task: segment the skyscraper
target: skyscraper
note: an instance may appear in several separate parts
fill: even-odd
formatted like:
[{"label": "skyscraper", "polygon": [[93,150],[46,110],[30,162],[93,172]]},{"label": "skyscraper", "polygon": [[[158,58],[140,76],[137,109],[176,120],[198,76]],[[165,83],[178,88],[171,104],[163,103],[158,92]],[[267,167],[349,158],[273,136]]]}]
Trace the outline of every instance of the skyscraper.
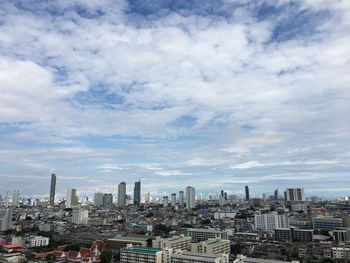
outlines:
[{"label": "skyscraper", "polygon": [[134,191],[134,205],[140,206],[138,205],[140,205],[141,195],[141,184],[140,180],[137,182],[135,182]]},{"label": "skyscraper", "polygon": [[191,187],[192,186],[187,186],[186,191],[186,207],[189,209],[195,208],[196,204],[195,203],[195,188]]},{"label": "skyscraper", "polygon": [[118,206],[121,207],[125,207],[126,203],[126,184],[125,182],[121,182],[118,187]]},{"label": "skyscraper", "polygon": [[285,192],[285,197],[286,201],[305,201],[305,199],[304,188],[287,188]]},{"label": "skyscraper", "polygon": [[103,197],[103,208],[105,209],[109,209],[113,208],[113,195],[111,194],[104,194]]},{"label": "skyscraper", "polygon": [[95,193],[94,196],[94,206],[97,207],[102,207],[103,205],[103,198],[104,194],[102,193]]},{"label": "skyscraper", "polygon": [[184,192],[183,191],[179,191],[179,206],[183,207],[184,205]]},{"label": "skyscraper", "polygon": [[12,223],[12,208],[8,208],[4,209],[0,209],[0,232],[6,231],[10,229],[11,229]]},{"label": "skyscraper", "polygon": [[277,200],[278,200],[278,190],[277,188],[274,192],[274,199]]},{"label": "skyscraper", "polygon": [[55,197],[56,181],[56,176],[57,175],[53,174],[51,176],[50,192],[49,204],[52,206],[53,206],[55,201]]},{"label": "skyscraper", "polygon": [[12,206],[18,206],[19,204],[20,198],[20,194],[19,190],[15,190],[13,191],[12,200]]},{"label": "skyscraper", "polygon": [[69,188],[67,192],[66,201],[66,208],[72,208],[72,207],[77,205],[78,203],[78,198],[76,194],[76,189],[70,188]]},{"label": "skyscraper", "polygon": [[174,207],[176,206],[176,193],[172,193],[171,196],[171,206]]},{"label": "skyscraper", "polygon": [[248,201],[250,200],[249,189],[249,187],[247,186],[245,186],[245,200]]}]

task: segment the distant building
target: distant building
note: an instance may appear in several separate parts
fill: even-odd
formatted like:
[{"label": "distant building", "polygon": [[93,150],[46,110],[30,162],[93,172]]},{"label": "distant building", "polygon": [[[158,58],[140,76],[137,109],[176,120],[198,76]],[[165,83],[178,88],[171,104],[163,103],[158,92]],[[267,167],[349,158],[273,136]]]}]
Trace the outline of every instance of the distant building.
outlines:
[{"label": "distant building", "polygon": [[145,203],[150,203],[151,201],[151,193],[149,192],[148,191],[145,195]]},{"label": "distant building", "polygon": [[285,192],[285,200],[288,202],[304,202],[305,200],[304,188],[287,188]]},{"label": "distant building", "polygon": [[176,206],[176,193],[172,193],[171,196],[171,206],[174,207]]},{"label": "distant building", "polygon": [[102,193],[95,193],[94,196],[94,206],[97,207],[103,207],[103,200],[104,194]]},{"label": "distant building", "polygon": [[188,236],[191,237],[192,242],[197,242],[204,241],[210,239],[228,239],[228,236],[226,231],[223,231],[218,229],[208,228],[210,229],[200,228],[192,228],[188,229]]},{"label": "distant building", "polygon": [[14,192],[13,190],[12,201],[12,206],[18,206],[19,204],[20,198],[20,194],[19,190],[15,190]]},{"label": "distant building", "polygon": [[48,246],[49,244],[49,239],[48,237],[38,236],[32,236],[31,238],[30,236],[29,242],[29,246],[32,247],[41,247]]},{"label": "distant building", "polygon": [[251,200],[250,199],[249,187],[247,186],[245,186],[245,200],[247,201]]},{"label": "distant building", "polygon": [[134,191],[134,205],[135,205],[139,206],[141,201],[141,184],[140,180],[137,182],[135,182]]},{"label": "distant building", "polygon": [[0,209],[0,232],[6,231],[11,229],[12,225],[12,208],[6,208],[4,209]]},{"label": "distant building", "polygon": [[179,205],[180,207],[184,207],[185,200],[184,199],[184,192],[183,191],[179,191]]},{"label": "distant building", "polygon": [[74,209],[72,213],[72,224],[82,225],[86,225],[88,224],[89,216],[89,211],[85,209],[81,208],[77,209]]},{"label": "distant building", "polygon": [[167,207],[169,203],[168,196],[163,196],[163,207]]},{"label": "distant building", "polygon": [[270,231],[274,231],[275,228],[285,228],[289,226],[288,216],[281,214],[277,214],[277,212],[273,212],[269,214],[255,214],[254,219],[255,230]]},{"label": "distant building", "polygon": [[274,192],[274,198],[276,202],[278,199],[278,190],[277,188]]},{"label": "distant building", "polygon": [[316,217],[314,218],[313,219],[313,225],[314,229],[315,229],[334,230],[338,228],[344,227],[343,226],[343,220],[342,218],[328,217]]},{"label": "distant building", "polygon": [[189,209],[195,208],[196,207],[195,198],[195,188],[190,186],[187,186],[186,191],[186,207]]},{"label": "distant building", "polygon": [[112,209],[113,207],[113,196],[110,192],[110,194],[104,194],[103,196],[103,200],[102,205],[104,209]]},{"label": "distant building", "polygon": [[314,239],[313,234],[313,230],[311,229],[299,229],[292,227],[290,228],[277,228],[274,230],[275,238],[276,240],[283,241],[303,242],[312,242]]},{"label": "distant building", "polygon": [[78,205],[78,198],[76,194],[76,189],[70,188],[69,188],[67,192],[66,201],[66,207],[68,208],[72,208],[74,206]]},{"label": "distant building", "polygon": [[51,175],[50,192],[49,203],[52,207],[53,206],[55,202],[55,198],[56,184],[56,175],[54,174]]},{"label": "distant building", "polygon": [[121,182],[118,187],[118,206],[121,207],[125,207],[126,205],[126,184],[125,182]]}]

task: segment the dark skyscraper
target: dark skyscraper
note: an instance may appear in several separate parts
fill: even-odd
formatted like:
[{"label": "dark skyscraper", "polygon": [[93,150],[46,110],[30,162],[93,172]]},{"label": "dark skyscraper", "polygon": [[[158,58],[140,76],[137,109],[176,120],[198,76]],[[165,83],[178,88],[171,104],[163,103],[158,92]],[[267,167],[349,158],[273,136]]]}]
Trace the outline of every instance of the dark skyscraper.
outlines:
[{"label": "dark skyscraper", "polygon": [[249,189],[249,187],[247,186],[245,186],[245,200],[248,201],[250,200]]},{"label": "dark skyscraper", "polygon": [[278,200],[278,190],[277,188],[274,192],[274,199],[277,200]]},{"label": "dark skyscraper", "polygon": [[55,196],[56,182],[56,175],[54,174],[52,174],[51,177],[50,193],[50,197],[49,201],[50,205],[54,205],[55,200]]},{"label": "dark skyscraper", "polygon": [[141,184],[140,180],[137,182],[135,182],[134,191],[134,205],[140,206],[138,205],[140,205],[141,197]]}]

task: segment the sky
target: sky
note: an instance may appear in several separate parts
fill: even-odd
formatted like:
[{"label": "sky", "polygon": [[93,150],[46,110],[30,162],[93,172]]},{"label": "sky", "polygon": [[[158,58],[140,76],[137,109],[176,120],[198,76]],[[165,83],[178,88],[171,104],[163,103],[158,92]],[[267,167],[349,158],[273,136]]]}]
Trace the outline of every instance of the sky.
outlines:
[{"label": "sky", "polygon": [[1,0],[0,5],[0,194],[4,195],[7,190],[19,189],[23,195],[48,195],[51,172],[57,174],[57,194],[65,195],[68,187],[76,187],[79,195],[91,195],[95,192],[116,192],[119,183],[125,180],[129,194],[133,191],[133,183],[141,178],[142,192],[163,193],[177,192],[189,185],[196,187],[197,193],[215,193],[222,189],[232,194],[243,194],[245,184],[250,186],[251,196],[259,196],[263,193],[272,194],[277,187],[281,192],[287,187],[304,187],[306,195],[350,196],[350,0],[331,1],[315,0],[293,1],[275,0],[267,1],[231,0],[70,0]]}]

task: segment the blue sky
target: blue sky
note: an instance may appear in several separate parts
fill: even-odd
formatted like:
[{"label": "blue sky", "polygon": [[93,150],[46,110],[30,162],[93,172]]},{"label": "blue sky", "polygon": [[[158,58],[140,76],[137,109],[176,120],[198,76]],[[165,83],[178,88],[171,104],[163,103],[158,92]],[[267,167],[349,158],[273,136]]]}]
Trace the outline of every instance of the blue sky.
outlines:
[{"label": "blue sky", "polygon": [[178,191],[189,185],[195,186],[198,192],[213,193],[222,189],[235,194],[243,194],[244,185],[249,184],[253,197],[290,186],[304,186],[307,195],[340,196],[350,193],[350,86],[350,1],[307,0],[303,1],[277,1],[137,0],[132,1],[116,0],[70,0],[52,1],[30,0],[6,0],[0,2],[0,193],[4,194],[7,190],[18,189],[26,195],[46,195],[49,190],[50,173],[54,171],[58,176],[57,191],[63,195],[68,187],[77,187],[79,195],[90,195],[97,191],[116,193],[118,182],[127,181],[129,193],[135,180],[141,179],[143,192],[160,193]]}]

